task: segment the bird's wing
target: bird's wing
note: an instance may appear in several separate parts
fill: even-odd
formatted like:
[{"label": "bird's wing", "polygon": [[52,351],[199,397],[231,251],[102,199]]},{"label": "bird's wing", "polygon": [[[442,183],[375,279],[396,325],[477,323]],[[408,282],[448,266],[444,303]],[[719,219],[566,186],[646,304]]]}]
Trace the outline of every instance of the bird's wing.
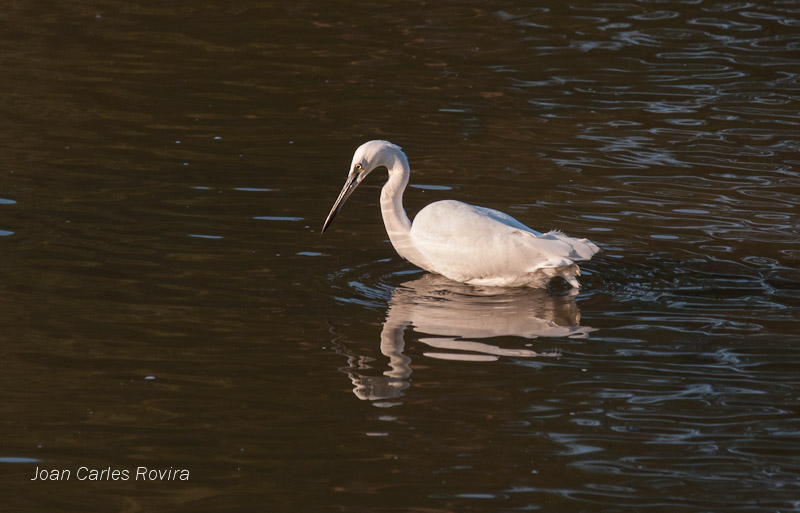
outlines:
[{"label": "bird's wing", "polygon": [[464,281],[477,278],[510,275],[521,275],[545,267],[559,267],[573,264],[572,260],[587,258],[597,250],[579,245],[585,243],[556,232],[543,235],[531,229],[510,216],[499,211],[448,200],[430,204],[418,213],[412,226],[411,237],[415,246],[428,260],[434,271],[454,279]]}]

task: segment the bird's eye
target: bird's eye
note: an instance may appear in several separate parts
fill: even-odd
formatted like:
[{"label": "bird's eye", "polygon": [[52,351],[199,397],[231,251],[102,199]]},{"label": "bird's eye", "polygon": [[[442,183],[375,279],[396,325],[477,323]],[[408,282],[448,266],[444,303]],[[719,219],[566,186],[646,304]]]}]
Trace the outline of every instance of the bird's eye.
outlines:
[{"label": "bird's eye", "polygon": [[354,168],[356,172],[361,172],[362,170],[363,169],[361,164],[356,164]]}]

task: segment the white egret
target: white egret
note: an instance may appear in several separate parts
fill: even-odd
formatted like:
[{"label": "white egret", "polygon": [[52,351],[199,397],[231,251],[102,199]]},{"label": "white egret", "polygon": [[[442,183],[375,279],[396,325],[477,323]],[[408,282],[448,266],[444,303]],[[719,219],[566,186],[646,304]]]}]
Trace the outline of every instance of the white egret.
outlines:
[{"label": "white egret", "polygon": [[400,147],[387,141],[375,140],[363,144],[355,152],[346,181],[322,227],[323,234],[346,200],[369,173],[379,167],[387,167],[389,177],[381,192],[380,201],[382,215],[390,241],[399,255],[420,268],[469,285],[509,287],[514,286],[545,287],[552,278],[560,275],[573,287],[580,287],[576,277],[581,272],[575,262],[589,259],[600,249],[588,240],[569,237],[557,230],[543,234],[528,227],[505,213],[452,200],[437,201],[423,208],[417,215],[412,225],[402,205],[402,195],[409,181],[410,171],[407,159]]}]

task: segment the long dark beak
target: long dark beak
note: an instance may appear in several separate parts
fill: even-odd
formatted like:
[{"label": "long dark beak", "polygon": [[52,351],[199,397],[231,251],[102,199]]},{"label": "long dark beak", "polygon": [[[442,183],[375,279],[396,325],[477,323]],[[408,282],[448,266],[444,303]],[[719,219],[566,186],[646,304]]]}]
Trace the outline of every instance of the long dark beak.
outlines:
[{"label": "long dark beak", "polygon": [[335,202],[322,227],[321,233],[324,233],[333,220],[340,209],[348,198],[357,187],[360,182],[357,174],[350,174],[348,177],[338,197]]}]

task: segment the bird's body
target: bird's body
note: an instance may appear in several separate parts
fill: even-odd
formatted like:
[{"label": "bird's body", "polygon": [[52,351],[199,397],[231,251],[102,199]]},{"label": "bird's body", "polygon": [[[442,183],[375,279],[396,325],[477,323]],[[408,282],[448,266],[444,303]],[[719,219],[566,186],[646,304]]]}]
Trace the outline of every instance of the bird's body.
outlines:
[{"label": "bird's body", "polygon": [[499,211],[451,200],[446,200],[427,205],[416,217],[411,229],[411,238],[415,245],[425,248],[424,253],[431,267],[427,270],[441,274],[454,280],[474,285],[493,286],[545,286],[555,275],[560,275],[574,286],[578,286],[573,275],[579,271],[573,261],[589,259],[598,249],[593,244],[568,237],[558,232],[550,232],[544,235],[526,226],[512,217]]},{"label": "bird's body", "polygon": [[512,286],[544,287],[553,277],[560,276],[573,286],[579,287],[576,277],[581,273],[575,261],[588,260],[600,249],[588,240],[569,237],[557,231],[541,234],[508,215],[498,211],[451,200],[439,201],[428,205],[419,212],[412,225],[402,206],[402,195],[408,182],[410,171],[406,157],[398,146],[385,141],[369,141],[356,150],[347,180],[323,227],[323,233],[346,199],[369,172],[384,165],[389,171],[389,179],[381,191],[381,210],[389,237],[398,254],[418,267],[454,280],[474,285],[507,287]]}]

